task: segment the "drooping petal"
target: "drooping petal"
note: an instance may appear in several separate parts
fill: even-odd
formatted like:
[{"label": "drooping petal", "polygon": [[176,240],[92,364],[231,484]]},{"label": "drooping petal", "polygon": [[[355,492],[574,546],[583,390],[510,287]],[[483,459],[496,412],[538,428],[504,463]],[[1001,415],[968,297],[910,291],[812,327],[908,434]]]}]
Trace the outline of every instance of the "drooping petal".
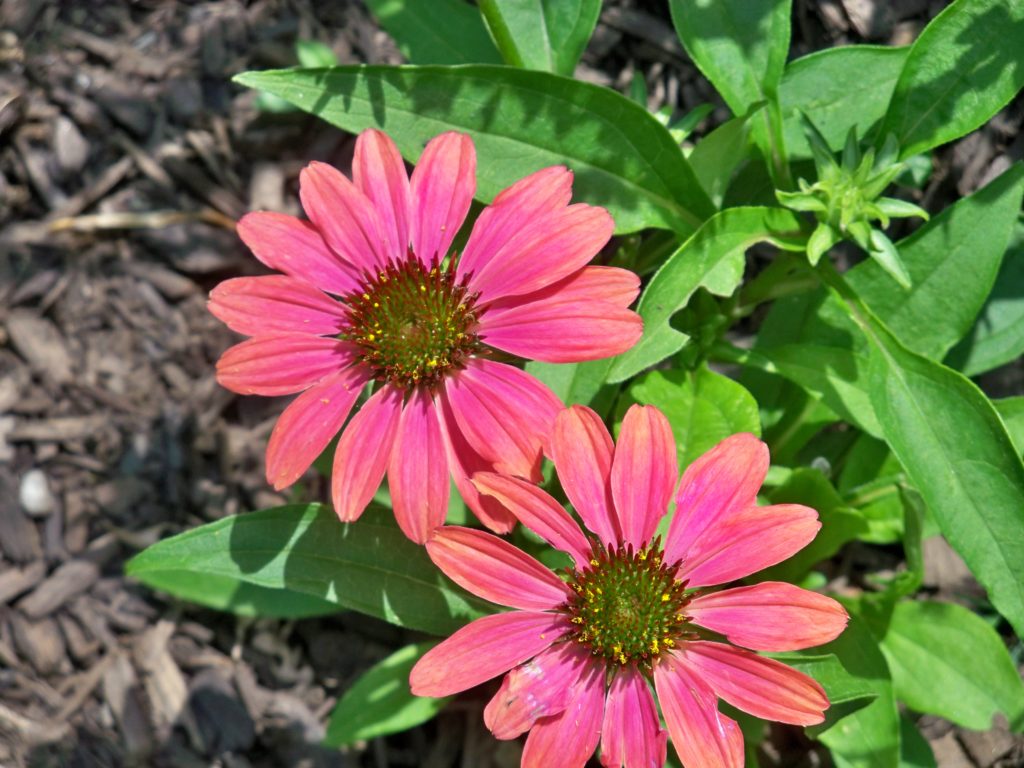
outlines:
[{"label": "drooping petal", "polygon": [[332,478],[332,500],[336,513],[343,522],[350,522],[358,519],[374,495],[384,475],[393,447],[401,413],[403,396],[401,391],[389,385],[381,388],[364,404],[345,429],[338,443],[333,463]]},{"label": "drooping petal", "polygon": [[697,641],[686,644],[683,654],[687,663],[707,682],[717,695],[739,709],[764,719],[805,726],[822,722],[829,702],[824,690],[814,679],[777,661],[759,656],[755,653],[720,643]]},{"label": "drooping petal", "polygon": [[217,380],[220,385],[238,394],[272,396],[292,394],[302,391],[325,377],[350,365],[355,357],[353,345],[336,339],[320,337],[308,334],[279,333],[260,336],[242,342],[226,350],[217,363]]},{"label": "drooping petal", "polygon": [[457,526],[445,526],[435,531],[426,545],[431,560],[451,579],[475,595],[498,604],[523,610],[546,610],[553,609],[565,602],[573,593],[551,570],[513,545],[489,533]]},{"label": "drooping petal", "polygon": [[309,223],[288,215],[271,212],[255,212],[244,215],[237,225],[237,233],[258,259],[269,268],[299,278],[320,289],[338,295],[345,295],[360,287],[359,273],[353,266],[342,259],[329,248],[316,228]]},{"label": "drooping petal", "polygon": [[498,247],[491,259],[469,278],[468,290],[480,293],[482,302],[490,302],[504,297],[531,293],[573,274],[593,259],[609,240],[614,229],[614,221],[605,209],[576,203],[568,207],[521,220],[515,233]]},{"label": "drooping petal", "polygon": [[432,139],[427,145],[412,174],[411,187],[412,208],[411,239],[415,255],[426,266],[445,257],[469,210],[476,188],[475,174],[476,156],[472,140],[468,135],[454,132],[446,132]]},{"label": "drooping petal", "polygon": [[412,394],[402,411],[388,471],[389,485],[396,520],[406,536],[416,543],[425,543],[434,529],[444,523],[447,511],[450,488],[449,473],[438,416],[432,399],[428,392],[417,389]]},{"label": "drooping petal", "polygon": [[673,746],[685,768],[743,768],[744,754],[742,735],[738,723],[717,711],[717,698],[715,692],[675,656],[670,654],[661,658],[654,668],[655,688]]},{"label": "drooping petal", "polygon": [[684,473],[676,498],[676,510],[665,544],[666,562],[673,562],[691,557],[691,548],[695,540],[718,520],[755,505],[757,493],[763,482],[769,467],[768,447],[751,433],[741,433],[726,438],[691,464]]},{"label": "drooping petal", "polygon": [[639,315],[628,309],[604,301],[580,300],[555,294],[526,304],[500,308],[490,307],[483,313],[479,328],[481,339],[490,346],[524,358],[553,363],[568,363],[599,359],[622,353],[633,346],[642,336],[643,323]]},{"label": "drooping petal", "polygon": [[612,438],[600,417],[589,407],[574,405],[560,412],[556,418],[551,440],[551,455],[560,481],[571,504],[589,529],[595,533],[607,547],[616,544],[622,539],[613,506],[609,484],[614,447]]},{"label": "drooping petal", "polygon": [[746,509],[717,522],[695,541],[679,573],[679,579],[688,579],[690,588],[728,583],[787,559],[812,541],[821,526],[815,510],[793,503]]},{"label": "drooping petal", "polygon": [[530,768],[582,768],[594,752],[599,742],[604,708],[604,667],[591,661],[589,669],[585,670],[570,690],[568,705],[561,713],[539,719],[530,731],[524,747],[521,765]]},{"label": "drooping petal", "polygon": [[448,465],[457,488],[462,499],[484,525],[495,533],[504,534],[510,532],[516,523],[516,518],[494,498],[480,494],[470,480],[474,472],[493,471],[493,466],[477,453],[469,444],[461,433],[446,397],[442,391],[435,397]]},{"label": "drooping petal", "polygon": [[588,665],[588,655],[574,642],[561,642],[552,646],[529,661],[512,669],[504,679],[500,688],[484,709],[484,721],[495,737],[504,740],[515,738],[530,729],[539,718],[559,714],[569,705],[572,687]]},{"label": "drooping petal", "polygon": [[456,277],[457,281],[475,273],[491,260],[503,244],[517,233],[525,221],[529,220],[540,214],[566,207],[571,199],[573,175],[565,166],[552,166],[538,171],[518,181],[504,190],[483,210],[475,223],[457,267]]},{"label": "drooping petal", "polygon": [[479,492],[495,498],[523,524],[550,544],[572,556],[578,566],[587,563],[591,555],[591,547],[576,521],[550,496],[539,488],[523,480],[489,472],[480,472],[473,475],[472,482]]},{"label": "drooping petal", "polygon": [[410,675],[410,686],[413,694],[418,696],[441,697],[464,691],[501,674],[538,654],[565,634],[569,626],[562,616],[552,613],[513,611],[482,617],[459,629],[447,639],[426,653],[413,668]]},{"label": "drooping petal", "polygon": [[266,473],[267,480],[277,491],[294,483],[308,468],[343,426],[357,398],[370,377],[370,372],[364,366],[354,365],[327,377],[298,396],[283,412],[275,425],[267,446]]},{"label": "drooping petal", "polygon": [[696,624],[726,636],[732,643],[756,650],[777,652],[796,650],[817,646],[835,639],[844,629],[848,621],[848,614],[841,604],[829,597],[782,582],[764,582],[751,586],[734,588],[697,597],[688,605],[687,612]]},{"label": "drooping petal", "polygon": [[447,380],[445,390],[460,431],[472,447],[499,471],[540,481],[539,469],[543,448],[562,403],[543,384],[522,371],[506,364],[474,359]]},{"label": "drooping petal", "polygon": [[364,270],[374,273],[385,264],[388,254],[385,232],[376,209],[371,200],[337,169],[325,163],[313,161],[300,172],[300,198],[303,208],[331,249],[356,268],[360,275]]},{"label": "drooping petal", "polygon": [[411,213],[411,199],[409,179],[401,155],[394,143],[387,134],[375,129],[367,129],[357,137],[353,162],[353,180],[356,186],[373,204],[379,217],[385,238],[384,250],[388,258],[397,261],[404,261],[410,243],[409,230],[409,221]]},{"label": "drooping petal", "polygon": [[662,729],[653,697],[644,676],[634,668],[628,666],[617,670],[608,692],[606,701],[601,743],[601,763],[608,768],[663,768],[666,759],[668,734]]},{"label": "drooping petal", "polygon": [[666,513],[678,475],[676,447],[670,424],[661,411],[651,406],[633,405],[626,413],[615,450],[610,478],[611,491],[624,540],[638,550],[650,541],[662,516]]},{"label": "drooping petal", "polygon": [[345,311],[343,306],[320,290],[299,279],[283,275],[235,278],[222,282],[211,291],[208,306],[211,313],[236,332],[251,336],[283,332],[300,333],[316,335],[339,335],[344,324]]}]

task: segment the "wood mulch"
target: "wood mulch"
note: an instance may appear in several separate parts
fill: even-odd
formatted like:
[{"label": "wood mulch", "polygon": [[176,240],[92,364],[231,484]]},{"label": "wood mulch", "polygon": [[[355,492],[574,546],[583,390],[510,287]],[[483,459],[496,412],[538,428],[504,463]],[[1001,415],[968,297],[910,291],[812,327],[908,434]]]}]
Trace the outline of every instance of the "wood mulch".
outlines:
[{"label": "wood mulch", "polygon": [[[213,362],[236,338],[205,310],[205,293],[221,279],[260,270],[233,234],[233,221],[250,209],[298,212],[296,182],[299,169],[312,158],[347,166],[353,139],[303,114],[259,114],[252,94],[228,82],[239,71],[292,65],[296,38],[328,42],[342,63],[399,63],[397,48],[358,1],[314,4],[311,0],[97,3],[3,0],[0,4],[0,766],[464,766],[518,766],[518,746],[494,741],[481,724],[481,696],[459,699],[429,725],[338,752],[320,747],[327,718],[337,698],[362,671],[410,639],[407,632],[355,614],[297,621],[257,620],[227,615],[170,600],[124,578],[122,565],[134,553],[163,537],[223,516],[284,503],[263,481],[262,453],[283,400],[234,396],[215,384]],[[608,2],[580,76],[625,90],[636,72],[646,79],[652,107],[670,103],[684,111],[716,97],[681,51],[660,2]],[[849,41],[908,42],[944,4],[917,0],[883,4],[866,0],[797,1],[793,45],[797,54]],[[1020,109],[949,151],[932,197],[971,190],[1021,154]],[[1002,731],[969,735],[938,721],[927,735],[952,765],[996,766],[1021,757],[1021,745]],[[766,749],[764,765],[821,764],[821,755],[782,735]]]}]

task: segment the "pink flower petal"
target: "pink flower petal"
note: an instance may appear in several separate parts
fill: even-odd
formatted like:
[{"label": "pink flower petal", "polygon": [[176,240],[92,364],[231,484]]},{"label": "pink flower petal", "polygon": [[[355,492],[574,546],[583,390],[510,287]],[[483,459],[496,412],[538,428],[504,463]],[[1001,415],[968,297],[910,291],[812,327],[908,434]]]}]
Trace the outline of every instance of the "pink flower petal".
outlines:
[{"label": "pink flower petal", "polygon": [[759,656],[751,652],[719,643],[698,641],[686,643],[682,652],[688,665],[709,684],[716,694],[734,706],[759,718],[804,726],[820,723],[824,720],[824,711],[830,704],[822,687],[812,678],[777,661]]},{"label": "pink flower petal", "polygon": [[671,562],[689,558],[694,541],[719,519],[755,505],[757,494],[769,468],[769,456],[767,446],[752,434],[742,433],[726,438],[691,464],[684,473],[676,498],[676,511],[665,543],[665,560]]},{"label": "pink flower petal", "polygon": [[579,566],[587,563],[591,556],[591,547],[579,526],[567,512],[547,493],[525,481],[491,472],[477,472],[471,480],[480,493],[496,498],[506,508],[524,525],[553,546],[569,554]]},{"label": "pink flower petal", "polygon": [[[560,283],[562,293],[575,296],[582,300],[603,301],[624,307],[629,306],[638,296],[640,289],[640,278],[631,270],[607,266],[587,266]],[[526,300],[533,294],[529,294],[522,299]]]},{"label": "pink flower petal", "polygon": [[558,398],[536,379],[522,371],[505,364],[474,359],[447,380],[445,390],[460,431],[472,447],[499,471],[539,481],[542,449],[549,435],[555,416],[562,406]]},{"label": "pink flower petal", "polygon": [[475,176],[476,157],[472,139],[467,135],[454,132],[446,132],[434,138],[428,143],[413,172],[411,183],[412,208],[411,237],[414,253],[423,264],[428,265],[445,257],[469,210],[476,188]]},{"label": "pink flower petal", "polygon": [[644,676],[633,667],[623,667],[617,671],[609,689],[606,702],[601,744],[601,764],[609,768],[662,768],[666,762],[668,734],[662,729],[653,697]]},{"label": "pink flower petal", "polygon": [[490,260],[471,277],[468,283],[468,290],[480,293],[482,301],[488,302],[508,296],[527,294],[545,287],[578,271],[594,258],[609,240],[614,229],[614,221],[605,209],[581,204],[576,204],[561,209],[520,220],[514,234],[500,245]]},{"label": "pink flower petal", "polygon": [[411,213],[411,199],[409,179],[401,156],[393,141],[384,133],[375,129],[367,129],[358,136],[353,161],[353,180],[356,186],[373,204],[378,214],[385,239],[384,251],[388,259],[400,262],[405,260],[410,242],[409,233],[409,220]]},{"label": "pink flower petal", "polygon": [[416,543],[425,543],[433,529],[443,524],[447,513],[450,488],[449,474],[438,417],[432,398],[427,392],[417,389],[411,395],[402,412],[388,471],[389,484],[396,520],[406,536]]},{"label": "pink flower petal", "polygon": [[294,483],[308,468],[342,427],[360,393],[370,377],[369,371],[361,365],[355,365],[329,376],[305,391],[288,406],[277,421],[267,446],[266,479],[277,491]]},{"label": "pink flower petal", "polygon": [[753,586],[739,587],[697,597],[689,605],[687,612],[696,624],[726,636],[732,643],[756,650],[777,652],[796,650],[822,645],[834,639],[844,630],[849,618],[845,608],[832,598],[782,582],[765,582]]},{"label": "pink flower petal", "polygon": [[504,679],[500,688],[484,709],[484,721],[495,737],[502,740],[513,739],[530,729],[539,718],[559,714],[569,705],[571,688],[589,666],[588,656],[575,642],[561,642],[552,646],[529,661],[512,669]]},{"label": "pink flower petal", "polygon": [[361,284],[358,271],[329,248],[315,227],[309,223],[284,214],[269,212],[254,212],[244,216],[237,224],[237,233],[258,259],[269,268],[299,278],[320,289],[338,295],[345,295],[359,288]]},{"label": "pink flower petal", "polygon": [[435,531],[426,546],[432,561],[451,579],[477,596],[501,605],[524,610],[546,610],[553,609],[566,602],[573,594],[562,580],[549,569],[511,544],[489,533],[457,526],[445,526]]},{"label": "pink flower petal", "polygon": [[480,471],[493,471],[493,466],[479,455],[466,441],[456,422],[450,406],[442,391],[435,398],[449,468],[460,495],[466,504],[483,524],[492,531],[499,534],[509,533],[515,525],[517,519],[495,499],[480,495],[470,480],[473,474]]},{"label": "pink flower petal", "polygon": [[394,444],[402,409],[403,393],[389,384],[380,389],[364,404],[345,429],[339,441],[334,458],[332,474],[332,499],[336,513],[343,522],[350,522],[358,519],[374,495],[384,475]]},{"label": "pink flower petal", "polygon": [[318,335],[338,335],[345,323],[345,311],[342,305],[318,289],[301,280],[289,276],[276,275],[270,276],[235,278],[220,283],[211,292],[208,306],[211,313],[236,332],[251,336],[282,332],[288,332]]},{"label": "pink flower petal", "polygon": [[624,540],[638,550],[646,545],[653,536],[660,518],[666,513],[678,475],[676,446],[669,422],[659,410],[651,406],[633,405],[626,413],[615,450],[610,478],[610,486]]},{"label": "pink flower petal", "polygon": [[685,768],[744,768],[744,755],[742,735],[737,722],[718,712],[716,693],[674,655],[670,654],[661,658],[654,668],[655,687],[662,712],[674,747]]},{"label": "pink flower petal", "polygon": [[530,768],[583,768],[599,743],[603,716],[605,687],[603,667],[592,663],[589,670],[585,671],[570,689],[568,706],[559,714],[539,719],[530,731],[523,750],[521,765]]},{"label": "pink flower petal", "polygon": [[551,440],[551,455],[560,481],[570,502],[585,524],[607,547],[620,542],[621,536],[612,502],[609,482],[614,446],[612,438],[599,416],[590,408],[576,405],[561,411],[556,418]]},{"label": "pink flower petal", "polygon": [[518,232],[524,222],[540,214],[566,207],[571,200],[573,173],[563,166],[552,166],[538,171],[518,181],[504,190],[482,211],[475,224],[457,268],[456,277],[458,281],[478,271],[490,261],[502,246]]},{"label": "pink flower petal", "polygon": [[300,172],[300,198],[303,208],[332,250],[356,268],[358,273],[365,271],[374,273],[385,263],[389,254],[386,234],[375,206],[351,181],[335,168],[325,163],[313,161]]},{"label": "pink flower petal", "polygon": [[288,334],[281,333],[256,337],[240,343],[228,349],[217,362],[217,380],[223,387],[239,394],[272,396],[292,394],[302,391],[326,376],[350,365],[354,358],[354,345],[331,338],[324,338],[308,334]]},{"label": "pink flower petal", "polygon": [[479,327],[481,338],[488,345],[524,358],[553,363],[568,363],[599,359],[622,353],[632,347],[642,336],[643,323],[639,315],[628,309],[604,301],[580,300],[553,292],[549,296],[514,306],[488,308],[482,315]]},{"label": "pink flower petal", "polygon": [[413,668],[410,675],[410,687],[415,696],[441,697],[464,691],[503,673],[543,651],[567,632],[569,626],[562,616],[551,613],[512,611],[483,617],[472,622],[426,653]]},{"label": "pink flower petal", "polygon": [[688,580],[690,588],[728,583],[787,559],[812,541],[821,526],[814,510],[800,505],[783,504],[743,510],[719,521],[691,545],[689,558],[684,561],[678,578]]}]

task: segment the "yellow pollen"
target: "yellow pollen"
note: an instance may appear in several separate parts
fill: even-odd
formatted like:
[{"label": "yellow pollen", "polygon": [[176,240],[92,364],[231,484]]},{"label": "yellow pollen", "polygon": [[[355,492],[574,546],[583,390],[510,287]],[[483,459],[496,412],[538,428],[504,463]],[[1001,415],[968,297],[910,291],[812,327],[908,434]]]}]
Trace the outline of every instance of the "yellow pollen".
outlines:
[{"label": "yellow pollen", "polygon": [[663,593],[661,597],[662,602],[667,602],[669,601],[671,596],[667,593]]},{"label": "yellow pollen", "polygon": [[369,294],[364,292],[362,295],[362,296],[364,300],[368,300],[370,299],[370,295]]}]

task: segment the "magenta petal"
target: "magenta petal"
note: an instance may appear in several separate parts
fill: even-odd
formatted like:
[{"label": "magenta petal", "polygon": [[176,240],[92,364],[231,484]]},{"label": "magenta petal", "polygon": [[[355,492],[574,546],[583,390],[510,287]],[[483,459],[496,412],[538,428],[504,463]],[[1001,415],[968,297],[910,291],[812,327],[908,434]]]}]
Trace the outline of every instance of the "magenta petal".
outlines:
[{"label": "magenta petal", "polygon": [[302,391],[325,377],[350,365],[354,358],[354,345],[331,338],[324,338],[308,334],[288,334],[280,333],[255,337],[229,348],[217,362],[217,380],[223,387],[239,394],[272,396],[292,394]]},{"label": "magenta petal", "polygon": [[662,768],[666,762],[668,734],[662,729],[653,697],[644,676],[634,668],[628,666],[617,670],[607,695],[601,743],[601,763],[608,768]]},{"label": "magenta petal", "polygon": [[815,510],[794,503],[763,507],[755,507],[739,512],[719,521],[693,544],[679,574],[679,579],[686,579],[693,588],[727,583],[744,577],[787,559],[812,541],[821,526]]},{"label": "magenta petal", "polygon": [[446,132],[432,139],[425,148],[412,174],[411,187],[412,206],[411,239],[414,253],[423,264],[428,265],[445,257],[469,210],[476,188],[475,176],[476,157],[472,139],[467,135],[454,132]]},{"label": "magenta petal", "polygon": [[450,406],[442,392],[435,397],[448,465],[454,481],[462,499],[484,525],[495,533],[502,534],[510,532],[516,523],[515,517],[496,500],[480,494],[470,480],[474,473],[484,471],[491,471],[495,468],[477,453],[466,441],[456,422]]},{"label": "magenta petal", "polygon": [[705,682],[672,653],[659,659],[654,668],[655,687],[663,715],[674,747],[685,768],[744,768],[744,754],[742,734],[737,723],[717,711],[717,696]]},{"label": "magenta petal", "polygon": [[438,415],[430,395],[422,390],[415,390],[402,411],[388,473],[389,483],[396,520],[406,536],[416,543],[425,543],[433,529],[443,524],[446,516],[450,489],[449,474]]},{"label": "magenta petal", "polygon": [[521,220],[516,232],[496,250],[492,258],[471,277],[468,283],[469,290],[480,293],[482,301],[487,302],[509,296],[531,293],[569,276],[581,269],[596,256],[608,241],[614,229],[614,222],[605,209],[581,204],[577,204],[531,218]]},{"label": "magenta petal", "polygon": [[718,520],[755,505],[757,494],[769,468],[769,456],[767,446],[752,434],[742,433],[728,437],[693,462],[685,471],[676,496],[676,511],[665,544],[665,556],[668,563],[690,558],[693,542]]},{"label": "magenta petal", "polygon": [[314,161],[300,172],[300,198],[304,209],[332,250],[361,271],[375,272],[386,263],[388,252],[385,233],[374,205],[356,186],[339,171],[330,165]]},{"label": "magenta petal", "polygon": [[841,604],[829,597],[782,582],[764,582],[753,586],[741,587],[699,596],[690,603],[687,612],[695,624],[725,635],[731,643],[756,650],[777,652],[796,650],[822,645],[836,638],[844,629],[848,621],[848,614]]},{"label": "magenta petal", "polygon": [[759,656],[754,653],[719,643],[698,641],[686,643],[683,653],[686,663],[709,684],[716,694],[737,708],[763,719],[805,726],[822,722],[829,702],[824,690],[814,679],[777,661]]},{"label": "magenta petal", "polygon": [[572,687],[589,664],[588,656],[576,643],[564,642],[555,644],[529,661],[512,669],[504,679],[500,688],[484,709],[484,721],[495,737],[504,740],[515,738],[530,729],[539,718],[559,714],[569,705]]},{"label": "magenta petal", "polygon": [[542,169],[520,180],[504,190],[481,213],[474,225],[465,249],[457,267],[456,277],[459,281],[483,268],[495,255],[504,243],[513,237],[521,228],[525,222],[540,214],[566,207],[571,200],[573,173],[563,166],[555,166]]},{"label": "magenta petal", "polygon": [[651,540],[660,519],[666,512],[678,475],[676,447],[670,424],[662,412],[652,406],[633,405],[626,413],[615,450],[610,478],[610,486],[624,540],[639,550]]},{"label": "magenta petal", "polygon": [[356,186],[373,203],[380,220],[385,239],[384,250],[388,258],[399,262],[405,260],[410,242],[409,233],[409,220],[411,212],[411,199],[409,179],[401,156],[393,141],[384,133],[375,129],[367,129],[358,135],[353,161],[353,180]]},{"label": "magenta petal", "polygon": [[363,366],[355,365],[333,374],[306,390],[285,409],[275,425],[267,446],[266,472],[267,480],[278,491],[292,484],[304,473],[342,427],[355,402],[370,376],[369,371]]},{"label": "magenta petal", "polygon": [[318,289],[301,280],[289,276],[276,275],[272,276],[235,278],[222,282],[211,291],[208,307],[212,313],[234,331],[251,336],[282,332],[302,333],[317,335],[339,335],[344,324],[345,311],[342,305]]},{"label": "magenta petal", "polygon": [[567,707],[559,714],[539,719],[530,731],[524,747],[521,765],[531,768],[583,768],[597,747],[600,737],[603,716],[605,688],[604,667],[592,662],[571,688]]},{"label": "magenta petal", "polygon": [[309,223],[284,214],[269,212],[254,212],[244,216],[237,224],[237,233],[258,259],[269,268],[301,279],[313,286],[337,295],[345,295],[359,288],[361,284],[358,271],[340,258],[327,246],[317,229]]},{"label": "magenta petal", "polygon": [[403,393],[392,386],[384,386],[369,399],[352,419],[339,440],[334,459],[332,474],[332,499],[335,510],[341,521],[350,522],[358,519],[374,495],[384,475],[392,450],[401,414]]},{"label": "magenta petal", "polygon": [[548,438],[555,416],[562,406],[557,397],[533,377],[509,365],[473,359],[462,370],[451,376],[446,383],[445,391],[461,433],[475,450],[495,467],[497,471],[538,481],[542,450]]},{"label": "magenta petal", "polygon": [[614,447],[612,438],[600,417],[589,407],[574,405],[560,412],[556,418],[551,440],[551,455],[563,488],[571,504],[589,529],[597,534],[602,543],[610,547],[622,540],[612,502],[609,483]]},{"label": "magenta petal", "polygon": [[523,480],[489,472],[483,472],[474,474],[472,482],[479,492],[495,498],[523,524],[550,544],[572,556],[579,567],[587,563],[591,556],[591,547],[576,521],[549,495],[539,488]]},{"label": "magenta petal", "polygon": [[451,579],[475,595],[498,604],[523,610],[546,610],[553,609],[566,602],[573,594],[562,580],[549,569],[511,544],[489,533],[457,526],[444,526],[436,531],[426,546],[432,561]]},{"label": "magenta petal", "polygon": [[569,626],[562,616],[550,613],[514,611],[482,617],[463,627],[424,655],[410,672],[410,686],[413,694],[418,696],[441,697],[464,691],[503,673],[543,651],[567,632]]}]

